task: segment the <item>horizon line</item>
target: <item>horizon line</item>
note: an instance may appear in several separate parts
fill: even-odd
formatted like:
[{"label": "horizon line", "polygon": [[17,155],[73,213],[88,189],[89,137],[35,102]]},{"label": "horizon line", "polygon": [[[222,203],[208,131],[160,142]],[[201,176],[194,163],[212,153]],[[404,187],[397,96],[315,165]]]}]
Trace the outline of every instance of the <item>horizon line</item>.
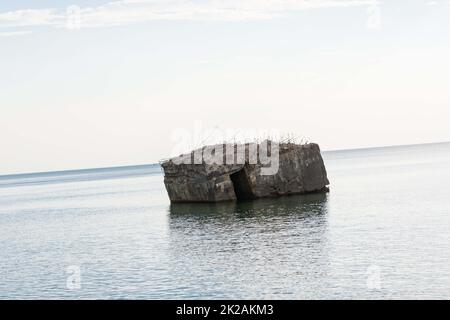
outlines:
[{"label": "horizon line", "polygon": [[[54,170],[46,171],[28,172],[24,172],[5,174],[0,174],[0,178],[24,175],[36,175],[47,174],[66,173],[84,171],[106,170],[111,169],[124,169],[128,168],[137,167],[156,166],[156,165],[160,166],[161,165],[157,162],[153,163],[128,165],[123,165],[103,167],[96,167],[84,168],[70,169]],[[420,146],[425,145],[431,145],[446,144],[450,143],[450,141],[443,141],[439,142],[430,142],[409,144],[393,145],[381,146],[365,147],[361,147],[342,149],[321,150],[322,153],[347,152],[365,150],[380,149],[406,147]]]},{"label": "horizon line", "polygon": [[390,148],[409,147],[427,145],[448,144],[450,141],[441,141],[439,142],[429,142],[419,143],[407,144],[391,145],[381,146],[361,147],[343,149],[341,149],[321,150],[321,152],[337,152],[358,151],[362,150],[381,149]]}]

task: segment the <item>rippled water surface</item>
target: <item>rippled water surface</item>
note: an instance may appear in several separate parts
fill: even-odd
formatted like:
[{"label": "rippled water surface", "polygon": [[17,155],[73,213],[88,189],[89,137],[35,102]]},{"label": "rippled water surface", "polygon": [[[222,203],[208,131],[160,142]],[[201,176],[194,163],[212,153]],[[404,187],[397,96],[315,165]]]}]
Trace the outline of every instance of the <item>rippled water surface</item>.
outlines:
[{"label": "rippled water surface", "polygon": [[[142,298],[147,299],[204,298],[309,299],[364,298],[450,298],[450,143],[417,146],[330,152],[324,154],[332,191],[326,195],[295,196],[268,200],[210,205],[170,205],[163,184],[163,176],[158,166],[147,166],[0,177],[0,298]],[[80,288],[73,288],[73,269],[81,273]]]}]

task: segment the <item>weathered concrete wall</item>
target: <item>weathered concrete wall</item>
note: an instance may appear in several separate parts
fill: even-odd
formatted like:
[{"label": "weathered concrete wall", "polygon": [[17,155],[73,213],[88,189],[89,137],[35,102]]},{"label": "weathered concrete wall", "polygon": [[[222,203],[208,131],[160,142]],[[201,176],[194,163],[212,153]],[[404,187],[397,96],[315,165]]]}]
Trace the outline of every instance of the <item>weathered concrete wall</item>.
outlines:
[{"label": "weathered concrete wall", "polygon": [[[165,176],[164,181],[171,202],[214,202],[250,198],[259,198],[316,192],[327,192],[329,183],[326,171],[318,144],[297,145],[293,144],[279,144],[279,168],[275,175],[261,175],[262,164],[250,164],[248,156],[249,145],[246,145],[245,164],[208,164],[204,163],[198,164],[176,164],[180,158],[174,158],[162,163]],[[191,154],[183,155],[181,157],[193,159],[193,151]],[[235,148],[234,157],[237,157]]]}]

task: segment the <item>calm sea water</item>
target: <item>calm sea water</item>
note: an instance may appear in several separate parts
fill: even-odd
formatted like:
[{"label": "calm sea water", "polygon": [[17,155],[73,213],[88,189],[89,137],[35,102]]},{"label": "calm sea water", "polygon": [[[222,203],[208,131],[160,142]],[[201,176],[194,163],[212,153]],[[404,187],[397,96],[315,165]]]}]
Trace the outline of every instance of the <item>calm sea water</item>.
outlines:
[{"label": "calm sea water", "polygon": [[[0,298],[84,298],[195,299],[199,298],[312,299],[361,298],[365,299],[386,298],[450,298],[450,149],[450,144],[426,145],[324,153],[332,190],[328,195],[297,196],[268,200],[210,205],[170,205],[163,184],[163,177],[159,166],[148,166],[9,176],[0,177]],[[76,287],[78,269],[80,288]]]}]

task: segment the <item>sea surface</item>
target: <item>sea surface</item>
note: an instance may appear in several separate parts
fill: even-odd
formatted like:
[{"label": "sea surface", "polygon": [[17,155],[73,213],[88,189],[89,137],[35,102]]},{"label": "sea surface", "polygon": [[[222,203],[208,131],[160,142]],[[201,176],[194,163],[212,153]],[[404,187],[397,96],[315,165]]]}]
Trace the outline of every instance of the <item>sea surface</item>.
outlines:
[{"label": "sea surface", "polygon": [[163,183],[161,168],[156,165],[4,176],[0,178],[0,298],[41,299],[136,299],[381,299],[450,299],[450,144],[423,145],[329,152],[323,154],[331,184],[330,193],[243,202],[205,205],[170,205]]}]

